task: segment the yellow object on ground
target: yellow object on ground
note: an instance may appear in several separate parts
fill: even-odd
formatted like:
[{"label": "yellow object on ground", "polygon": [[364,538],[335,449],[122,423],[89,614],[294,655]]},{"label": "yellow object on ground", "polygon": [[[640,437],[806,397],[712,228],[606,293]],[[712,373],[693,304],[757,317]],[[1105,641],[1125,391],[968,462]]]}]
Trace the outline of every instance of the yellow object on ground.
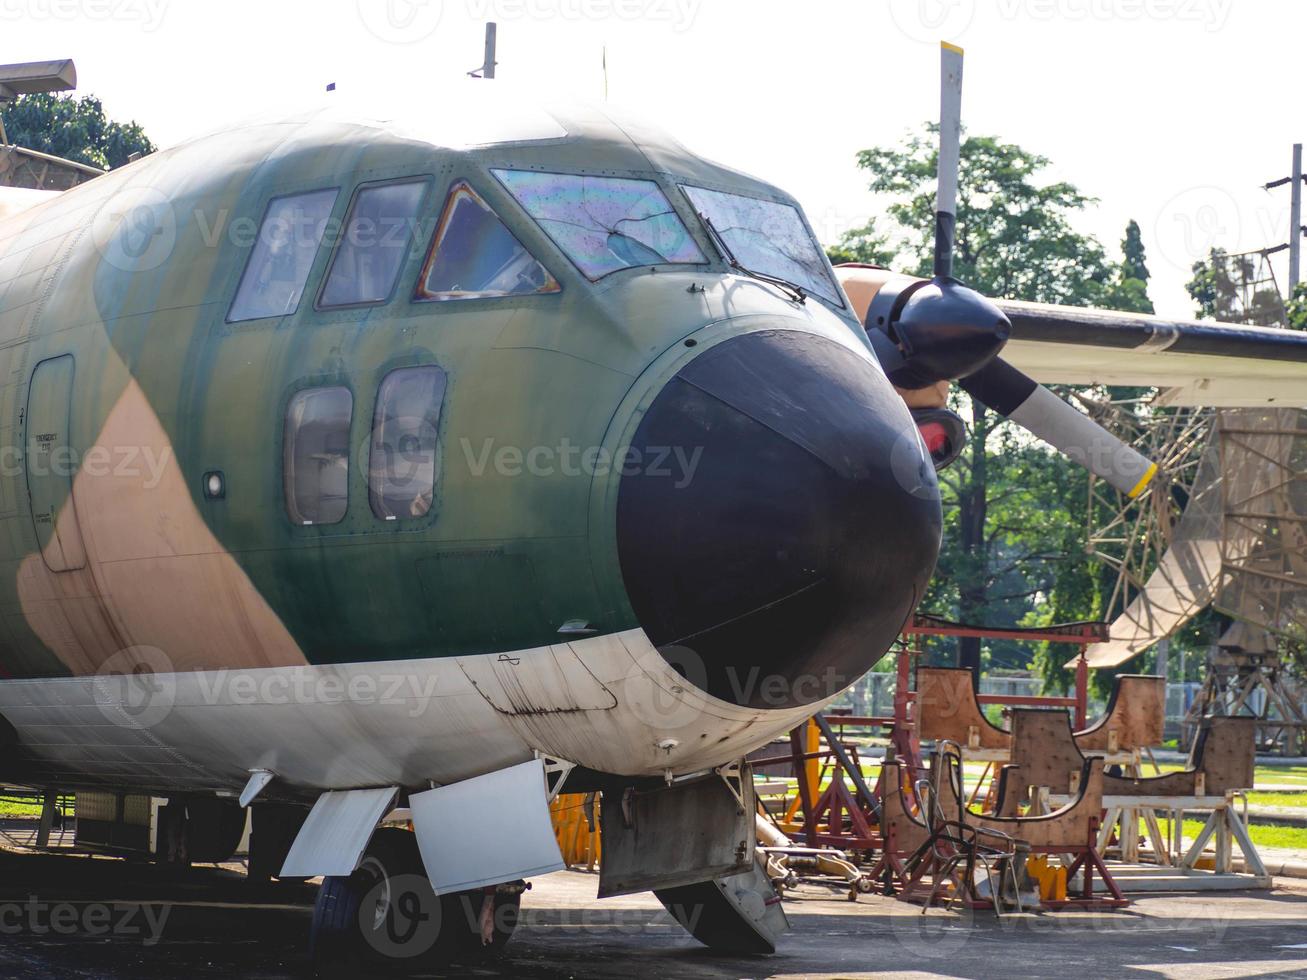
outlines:
[{"label": "yellow object on ground", "polygon": [[[562,857],[569,868],[582,868],[593,871],[598,868],[601,857],[601,845],[599,823],[599,794],[560,794],[550,805],[552,823]],[[592,804],[588,809],[587,804],[593,796]],[[591,815],[587,818],[587,808]],[[593,818],[593,829],[590,822]]]}]

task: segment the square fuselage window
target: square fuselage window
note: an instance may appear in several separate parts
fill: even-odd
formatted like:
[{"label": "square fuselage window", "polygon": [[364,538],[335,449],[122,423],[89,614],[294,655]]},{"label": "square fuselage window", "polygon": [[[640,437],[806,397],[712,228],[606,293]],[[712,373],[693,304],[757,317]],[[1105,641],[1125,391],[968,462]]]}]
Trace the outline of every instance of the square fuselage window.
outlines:
[{"label": "square fuselage window", "polygon": [[421,179],[362,187],[356,195],[334,256],[318,305],[323,308],[379,304],[389,300],[407,256],[418,216],[418,210],[426,191],[427,180]]},{"label": "square fuselage window", "polygon": [[289,315],[296,311],[339,191],[335,188],[275,198],[270,202],[253,246],[227,319],[231,322]]}]

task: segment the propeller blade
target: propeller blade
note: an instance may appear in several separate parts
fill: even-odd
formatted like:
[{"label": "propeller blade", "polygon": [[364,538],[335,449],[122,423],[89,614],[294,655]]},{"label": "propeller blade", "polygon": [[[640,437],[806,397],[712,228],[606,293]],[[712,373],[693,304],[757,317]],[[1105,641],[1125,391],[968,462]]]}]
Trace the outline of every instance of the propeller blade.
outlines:
[{"label": "propeller blade", "polygon": [[961,98],[963,67],[963,48],[941,41],[941,106],[940,110],[935,242],[933,273],[936,278],[952,276],[961,132]]},{"label": "propeller blade", "polygon": [[1157,465],[1113,435],[1099,424],[1002,359],[996,358],[977,372],[959,380],[958,385],[983,404],[1020,425],[1129,497],[1137,498],[1158,473]]}]

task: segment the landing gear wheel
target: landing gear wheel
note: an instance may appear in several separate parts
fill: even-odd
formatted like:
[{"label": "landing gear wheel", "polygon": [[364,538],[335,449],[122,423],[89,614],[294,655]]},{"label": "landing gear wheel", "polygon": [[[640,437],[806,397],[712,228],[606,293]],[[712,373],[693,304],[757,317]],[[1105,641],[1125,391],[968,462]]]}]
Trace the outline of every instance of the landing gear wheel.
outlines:
[{"label": "landing gear wheel", "polygon": [[404,830],[384,828],[374,834],[357,869],[352,875],[325,877],[314,910],[310,939],[310,956],[319,975],[357,975],[360,965],[427,965],[442,952],[442,904],[433,891],[424,869],[414,834]]}]

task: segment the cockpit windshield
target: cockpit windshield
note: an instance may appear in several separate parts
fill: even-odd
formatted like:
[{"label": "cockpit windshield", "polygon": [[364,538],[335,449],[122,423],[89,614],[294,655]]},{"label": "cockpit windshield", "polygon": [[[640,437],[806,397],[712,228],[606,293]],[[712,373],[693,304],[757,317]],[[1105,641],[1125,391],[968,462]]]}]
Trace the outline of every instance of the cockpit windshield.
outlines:
[{"label": "cockpit windshield", "polygon": [[843,306],[839,291],[828,272],[825,258],[795,207],[786,204],[691,186],[681,185],[696,211],[708,220],[729,249],[733,258],[742,268],[791,283],[838,306]]},{"label": "cockpit windshield", "polygon": [[592,281],[620,269],[657,264],[694,264],[708,261],[657,184],[649,180],[495,169],[492,173],[578,268]]}]

